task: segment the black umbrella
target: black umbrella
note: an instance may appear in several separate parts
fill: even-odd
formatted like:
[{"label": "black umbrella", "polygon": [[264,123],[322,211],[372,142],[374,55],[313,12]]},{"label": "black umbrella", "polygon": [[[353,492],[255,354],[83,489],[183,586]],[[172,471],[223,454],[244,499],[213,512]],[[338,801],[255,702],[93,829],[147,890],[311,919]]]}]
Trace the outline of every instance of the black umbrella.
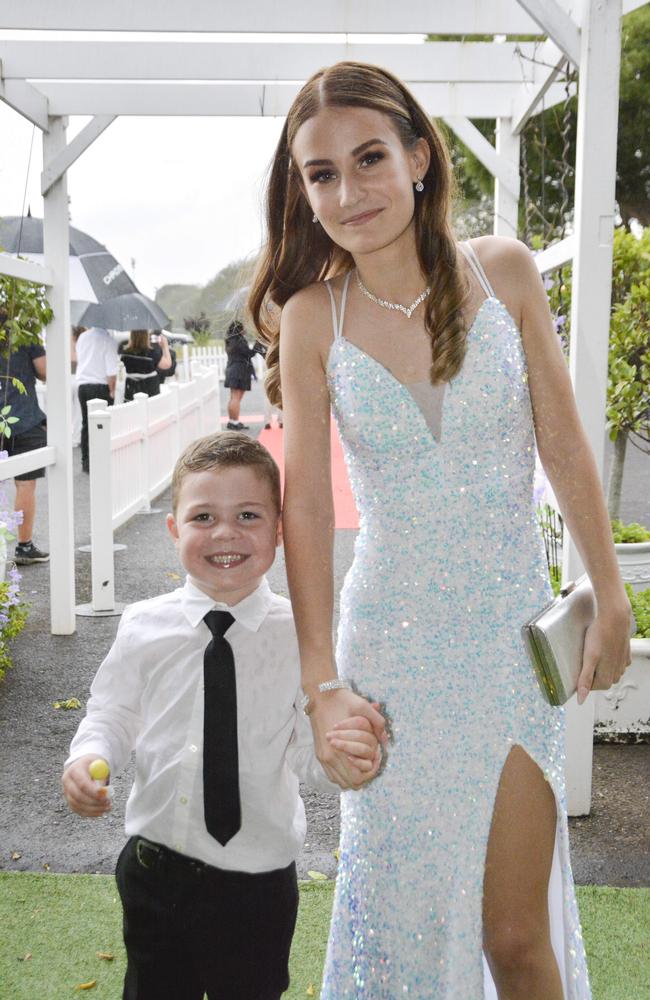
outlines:
[{"label": "black umbrella", "polygon": [[155,302],[139,292],[135,292],[96,303],[91,303],[81,312],[76,325],[87,327],[95,326],[118,331],[141,329],[163,329],[170,324],[169,317]]},{"label": "black umbrella", "polygon": [[[107,250],[104,246],[90,236],[71,226],[69,232],[70,262],[70,279],[71,319],[76,325],[81,308],[76,303],[82,301],[84,309],[87,303],[102,302],[139,291],[122,266]],[[38,263],[43,263],[43,219],[28,216],[0,218],[0,248],[9,253],[18,254]]]}]

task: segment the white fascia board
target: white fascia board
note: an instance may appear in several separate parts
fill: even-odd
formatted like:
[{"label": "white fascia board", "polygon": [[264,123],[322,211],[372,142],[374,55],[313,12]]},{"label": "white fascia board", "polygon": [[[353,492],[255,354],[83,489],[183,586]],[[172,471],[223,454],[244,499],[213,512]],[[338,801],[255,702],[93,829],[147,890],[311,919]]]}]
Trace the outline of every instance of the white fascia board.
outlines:
[{"label": "white fascia board", "polygon": [[[120,83],[39,81],[38,85],[50,103],[50,113],[56,115],[114,115],[285,116],[302,83],[186,83]],[[412,92],[428,113],[435,116],[460,115],[470,118],[511,117],[513,99],[519,89],[513,84],[419,83],[411,83]],[[546,107],[563,99],[563,89],[556,84],[547,93]]]},{"label": "white fascia board", "polygon": [[115,119],[115,115],[95,116],[51,162],[45,165],[41,175],[41,193],[44,197],[51,187],[98,137]]},{"label": "white fascia board", "polygon": [[497,153],[495,148],[482,134],[470,120],[461,116],[444,116],[444,121],[494,177],[500,181],[515,198],[519,198],[520,180],[518,166]]},{"label": "white fascia board", "polygon": [[383,66],[407,82],[533,82],[536,43],[438,42],[415,44],[300,44],[285,42],[275,44],[179,41],[20,41],[0,41],[0,55],[5,79],[126,80],[184,81],[275,80],[282,81],[305,80],[320,68],[345,59]]},{"label": "white fascia board", "polygon": [[48,131],[49,126],[48,119],[48,105],[47,100],[40,91],[25,81],[16,79],[6,80],[0,78],[0,99],[28,120],[37,126],[43,131]]},{"label": "white fascia board", "polygon": [[261,3],[257,0],[186,0],[182,3],[153,0],[113,0],[109,3],[68,0],[63,3],[50,0],[23,0],[19,3],[3,0],[2,24],[4,29],[177,32],[362,33],[400,33],[483,34],[533,34],[539,31],[535,22],[514,0],[456,0],[452,3],[411,0],[397,4],[392,0],[330,0],[322,4],[309,4],[301,0],[284,0],[280,3]]},{"label": "white fascia board", "polygon": [[569,262],[573,259],[575,244],[575,237],[571,235],[535,254],[534,259],[540,274],[546,273]]},{"label": "white fascia board", "polygon": [[518,2],[535,21],[539,26],[556,44],[577,68],[580,62],[580,28],[576,22],[563,6],[555,0],[518,0]]},{"label": "white fascia board", "polygon": [[20,259],[13,255],[4,252],[0,252],[0,274],[17,279],[47,286],[53,285],[53,278],[52,271],[46,267],[28,260]]}]

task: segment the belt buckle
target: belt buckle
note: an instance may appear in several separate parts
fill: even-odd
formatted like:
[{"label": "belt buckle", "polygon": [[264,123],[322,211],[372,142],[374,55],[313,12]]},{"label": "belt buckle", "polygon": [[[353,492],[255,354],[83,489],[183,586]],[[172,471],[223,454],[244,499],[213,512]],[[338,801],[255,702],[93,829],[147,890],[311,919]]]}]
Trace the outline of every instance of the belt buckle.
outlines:
[{"label": "belt buckle", "polygon": [[[140,865],[144,868],[150,870],[158,866],[161,860],[162,852],[158,846],[139,837],[136,846],[136,857]],[[153,863],[149,863],[152,861],[151,855],[154,855]]]}]

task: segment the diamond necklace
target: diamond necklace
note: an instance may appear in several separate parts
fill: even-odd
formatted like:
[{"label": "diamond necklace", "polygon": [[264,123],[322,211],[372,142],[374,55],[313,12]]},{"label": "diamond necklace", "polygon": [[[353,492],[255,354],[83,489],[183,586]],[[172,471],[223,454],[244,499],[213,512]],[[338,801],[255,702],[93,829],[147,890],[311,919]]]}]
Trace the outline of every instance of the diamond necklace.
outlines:
[{"label": "diamond necklace", "polygon": [[431,291],[431,287],[427,286],[421,294],[415,299],[411,305],[407,307],[401,304],[388,301],[377,297],[368,290],[363,283],[357,270],[356,272],[357,282],[361,291],[365,296],[376,304],[387,309],[400,311],[409,319],[419,304],[424,301]]}]

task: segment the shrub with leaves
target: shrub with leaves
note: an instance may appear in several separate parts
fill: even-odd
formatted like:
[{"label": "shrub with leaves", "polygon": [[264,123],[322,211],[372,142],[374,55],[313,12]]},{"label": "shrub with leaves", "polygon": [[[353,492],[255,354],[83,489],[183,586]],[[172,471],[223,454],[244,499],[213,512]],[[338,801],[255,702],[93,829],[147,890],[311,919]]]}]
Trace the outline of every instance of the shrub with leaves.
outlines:
[{"label": "shrub with leaves", "polygon": [[[11,353],[20,347],[40,343],[42,330],[51,322],[53,314],[46,297],[46,290],[44,286],[16,279],[0,274],[0,396],[6,400],[6,394],[2,392],[3,384],[1,380],[10,380],[13,386],[21,392],[25,391],[22,381],[9,375],[8,359]],[[10,416],[10,406],[4,405],[0,411],[0,437],[11,437],[11,425],[17,422],[17,418]]]},{"label": "shrub with leaves", "polygon": [[9,646],[10,642],[18,636],[23,629],[27,618],[27,606],[20,599],[19,587],[20,575],[15,567],[9,570],[9,579],[0,583],[0,681],[4,676],[6,672],[13,664]]},{"label": "shrub with leaves", "polygon": [[624,524],[619,518],[612,521],[613,540],[615,544],[628,543],[636,543],[650,541],[650,531],[641,525],[635,522]]},{"label": "shrub with leaves", "polygon": [[615,516],[619,510],[622,479],[622,464],[628,439],[645,451],[650,451],[650,267],[644,284],[632,284],[626,298],[614,306],[611,324],[607,400],[607,418],[610,438],[615,444],[615,454],[622,452],[619,462],[614,464],[610,481],[609,499],[610,513]]},{"label": "shrub with leaves", "polygon": [[650,638],[650,588],[643,591],[635,592],[630,584],[626,584],[625,588],[629,597],[636,625],[636,629],[635,638]]},{"label": "shrub with leaves", "polygon": [[[613,233],[612,308],[608,365],[607,408],[607,425],[610,438],[614,443],[614,454],[608,488],[608,506],[611,518],[617,518],[620,510],[624,462],[628,441],[643,451],[650,452],[650,226],[644,229],[639,238],[622,226]],[[572,293],[571,269],[567,267],[545,277],[545,281],[556,326],[565,348],[568,344]]]},{"label": "shrub with leaves", "polygon": [[5,355],[22,346],[27,346],[40,341],[41,330],[51,322],[53,314],[46,297],[46,290],[44,286],[12,278],[0,274],[0,351]]}]

